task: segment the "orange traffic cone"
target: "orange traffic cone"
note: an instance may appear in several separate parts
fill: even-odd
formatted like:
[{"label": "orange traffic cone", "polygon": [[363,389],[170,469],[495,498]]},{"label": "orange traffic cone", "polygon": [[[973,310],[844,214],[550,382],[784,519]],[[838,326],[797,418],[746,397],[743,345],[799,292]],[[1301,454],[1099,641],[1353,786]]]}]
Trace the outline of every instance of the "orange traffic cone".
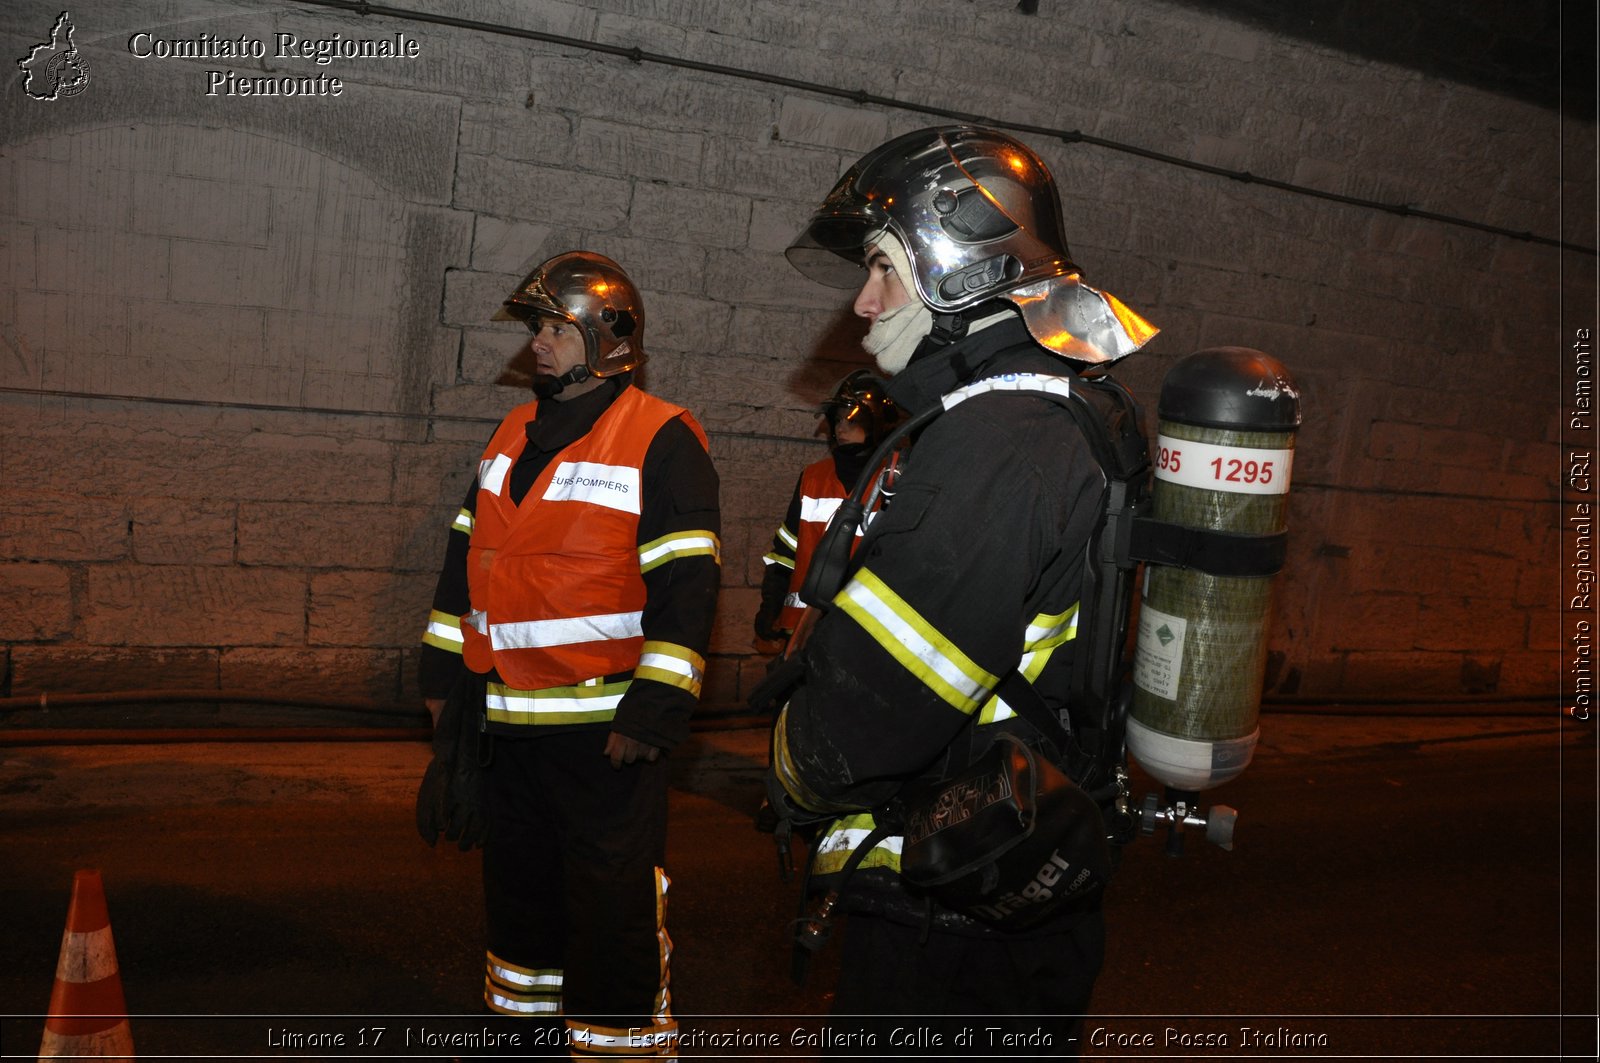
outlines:
[{"label": "orange traffic cone", "polygon": [[68,1057],[116,1057],[133,1059],[133,1045],[100,870],[80,870],[75,874],[72,895],[39,1056],[40,1060]]}]

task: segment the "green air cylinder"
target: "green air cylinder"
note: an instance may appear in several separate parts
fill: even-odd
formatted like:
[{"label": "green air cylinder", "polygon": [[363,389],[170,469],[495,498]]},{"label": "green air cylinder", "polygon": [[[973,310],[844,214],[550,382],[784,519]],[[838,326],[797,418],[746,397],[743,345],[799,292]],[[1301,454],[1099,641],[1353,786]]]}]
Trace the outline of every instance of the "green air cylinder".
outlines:
[{"label": "green air cylinder", "polygon": [[[1196,793],[1236,777],[1249,763],[1259,734],[1258,717],[1265,666],[1267,631],[1274,575],[1214,575],[1195,567],[1148,564],[1145,569],[1134,664],[1134,688],[1127,729],[1127,750],[1150,775],[1176,791]],[[1247,535],[1270,535],[1284,532],[1295,432],[1300,422],[1298,392],[1285,368],[1272,357],[1248,348],[1224,347],[1202,350],[1181,360],[1164,380],[1158,406],[1158,433],[1152,518],[1188,528]]]}]

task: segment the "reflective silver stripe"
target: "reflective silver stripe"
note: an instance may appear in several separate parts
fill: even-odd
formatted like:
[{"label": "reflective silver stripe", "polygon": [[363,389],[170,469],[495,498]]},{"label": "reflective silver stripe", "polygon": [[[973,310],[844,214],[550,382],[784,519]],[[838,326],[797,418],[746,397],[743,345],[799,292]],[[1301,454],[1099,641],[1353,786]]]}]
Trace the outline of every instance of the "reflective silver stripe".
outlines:
[{"label": "reflective silver stripe", "polygon": [[675,644],[649,640],[644,646],[634,673],[635,677],[653,680],[686,690],[699,697],[703,680],[704,660],[700,655],[689,649]]},{"label": "reflective silver stripe", "polygon": [[458,626],[452,626],[434,622],[428,625],[427,633],[446,641],[459,644],[463,642],[463,637]]},{"label": "reflective silver stripe", "polygon": [[969,398],[989,392],[1044,392],[1070,397],[1071,389],[1069,378],[1051,375],[1026,373],[1009,373],[980,380],[945,394],[941,399],[941,404],[948,410]]},{"label": "reflective silver stripe", "polygon": [[480,461],[479,476],[479,487],[498,497],[502,492],[505,480],[513,464],[512,460],[507,454],[498,454],[494,458]]},{"label": "reflective silver stripe", "polygon": [[720,539],[709,531],[692,531],[665,536],[644,545],[639,548],[641,573],[650,571],[660,565],[677,558],[693,556],[710,556],[720,565]]},{"label": "reflective silver stripe", "polygon": [[532,969],[510,965],[490,951],[487,955],[484,1001],[492,1010],[515,1014],[558,1014],[561,1010],[561,998],[563,986],[563,971],[558,968]]},{"label": "reflective silver stripe", "polygon": [[[1018,671],[1030,684],[1039,677],[1057,648],[1076,638],[1079,605],[1075,603],[1070,609],[1053,616],[1040,614],[1031,621],[1025,633],[1025,651],[1019,659]],[[1015,710],[996,694],[980,711],[979,723],[997,722],[1016,716]]]},{"label": "reflective silver stripe", "polygon": [[472,610],[462,618],[463,622],[469,625],[480,634],[487,635],[487,619],[485,611],[480,610]]},{"label": "reflective silver stripe", "polygon": [[844,500],[836,497],[820,498],[804,496],[801,503],[800,519],[805,522],[826,524],[833,516]]},{"label": "reflective silver stripe", "polygon": [[486,1000],[489,1005],[500,1010],[525,1014],[556,1013],[561,1009],[558,1001],[523,1001],[509,998],[497,993],[486,991]]},{"label": "reflective silver stripe", "polygon": [[796,535],[785,526],[780,526],[777,532],[777,536],[782,543],[786,545],[792,550],[798,546],[798,540]]},{"label": "reflective silver stripe", "polygon": [[458,648],[463,642],[463,636],[460,629],[460,618],[451,616],[434,609],[430,614],[428,623],[425,630],[424,641],[437,645],[442,649]]},{"label": "reflective silver stripe", "polygon": [[[840,871],[878,825],[870,813],[857,813],[837,820],[817,843],[813,869],[816,874],[830,874]],[[899,871],[903,839],[900,835],[885,835],[862,858],[859,867],[881,867]]]},{"label": "reflective silver stripe", "polygon": [[597,641],[632,638],[642,636],[642,611],[623,612],[573,618],[491,624],[489,632],[492,648],[497,651],[514,649],[544,648]]},{"label": "reflective silver stripe", "polygon": [[475,518],[473,513],[463,507],[457,514],[452,524],[452,529],[470,535],[475,528]]},{"label": "reflective silver stripe", "polygon": [[1057,644],[1074,638],[1078,624],[1079,604],[1075,602],[1070,607],[1058,614],[1038,614],[1030,622],[1025,632],[1025,648],[1035,650],[1044,648],[1046,644]]},{"label": "reflective silver stripe", "polygon": [[493,683],[489,684],[485,696],[485,705],[492,718],[513,722],[522,722],[531,717],[540,722],[559,717],[568,717],[568,722],[592,722],[611,718],[628,688],[628,681],[603,685],[578,685],[539,691],[526,691]]},{"label": "reflective silver stripe", "polygon": [[834,601],[869,632],[879,645],[950,705],[965,714],[974,712],[999,680],[966,657],[949,639],[935,629],[869,569],[861,569]]},{"label": "reflective silver stripe", "polygon": [[531,987],[561,988],[563,984],[563,975],[560,971],[528,972],[491,963],[490,968],[495,977],[509,984]]},{"label": "reflective silver stripe", "polygon": [[[865,828],[842,828],[831,831],[818,844],[817,852],[819,857],[837,851],[852,851],[860,846],[876,827],[870,826]],[[902,855],[903,837],[896,835],[889,835],[876,842],[875,848],[881,848],[897,856]]]},{"label": "reflective silver stripe", "polygon": [[795,559],[772,552],[769,552],[763,556],[762,560],[765,565],[769,565],[777,564],[792,570],[795,568]]}]

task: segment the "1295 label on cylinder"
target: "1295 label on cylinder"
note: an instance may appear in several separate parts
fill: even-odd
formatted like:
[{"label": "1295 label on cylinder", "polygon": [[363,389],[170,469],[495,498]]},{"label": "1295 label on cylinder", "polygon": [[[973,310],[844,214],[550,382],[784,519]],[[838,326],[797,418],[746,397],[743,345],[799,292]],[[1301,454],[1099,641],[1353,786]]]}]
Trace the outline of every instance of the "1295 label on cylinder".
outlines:
[{"label": "1295 label on cylinder", "polygon": [[1264,495],[1288,493],[1294,451],[1290,449],[1268,449],[1226,446],[1159,435],[1154,473],[1158,479],[1200,489]]}]

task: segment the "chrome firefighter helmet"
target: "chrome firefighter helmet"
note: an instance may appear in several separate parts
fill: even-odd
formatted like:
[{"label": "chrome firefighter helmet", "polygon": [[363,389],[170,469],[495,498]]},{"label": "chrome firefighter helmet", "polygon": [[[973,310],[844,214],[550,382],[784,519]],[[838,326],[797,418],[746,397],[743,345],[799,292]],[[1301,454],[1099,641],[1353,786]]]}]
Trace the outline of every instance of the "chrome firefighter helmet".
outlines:
[{"label": "chrome firefighter helmet", "polygon": [[574,323],[584,337],[588,372],[597,377],[608,377],[634,369],[648,360],[643,346],[644,312],[640,293],[622,268],[607,257],[590,252],[574,251],[555,256],[534,269],[504,302],[509,312],[533,326],[538,316],[554,316]]},{"label": "chrome firefighter helmet", "polygon": [[1139,348],[1158,331],[1117,299],[1085,285],[1067,247],[1055,182],[1044,162],[1029,147],[1007,134],[974,125],[927,128],[900,136],[869,152],[843,175],[785,255],[800,272],[824,284],[848,289],[861,285],[865,248],[887,231],[902,243],[912,264],[914,294],[936,314],[957,315],[997,298],[1016,304],[1035,340],[1058,354],[1091,363],[1113,361]]},{"label": "chrome firefighter helmet", "polygon": [[831,396],[819,405],[817,414],[827,420],[830,442],[836,438],[837,426],[842,422],[850,422],[862,427],[867,445],[877,445],[901,418],[900,408],[888,394],[885,382],[868,370],[860,369],[852,372],[840,381]]}]

